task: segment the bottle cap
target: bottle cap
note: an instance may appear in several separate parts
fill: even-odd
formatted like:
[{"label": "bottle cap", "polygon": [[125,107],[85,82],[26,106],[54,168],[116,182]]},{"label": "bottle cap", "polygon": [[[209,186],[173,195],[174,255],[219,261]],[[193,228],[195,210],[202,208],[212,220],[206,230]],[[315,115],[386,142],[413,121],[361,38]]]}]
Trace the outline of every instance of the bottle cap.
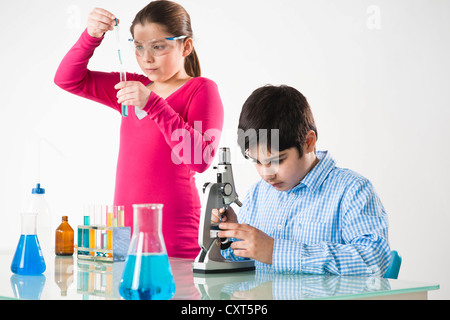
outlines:
[{"label": "bottle cap", "polygon": [[32,194],[45,194],[45,189],[40,187],[40,183],[37,183],[36,186],[37,187],[32,189]]}]

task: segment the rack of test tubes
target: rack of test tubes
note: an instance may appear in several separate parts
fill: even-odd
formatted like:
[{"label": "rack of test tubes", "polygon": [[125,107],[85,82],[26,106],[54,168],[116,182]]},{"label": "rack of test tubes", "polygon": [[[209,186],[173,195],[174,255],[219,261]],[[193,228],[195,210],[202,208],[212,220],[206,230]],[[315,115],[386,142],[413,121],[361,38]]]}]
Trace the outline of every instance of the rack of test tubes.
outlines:
[{"label": "rack of test tubes", "polygon": [[111,262],[121,261],[125,261],[127,254],[131,236],[131,227],[124,227],[124,206],[100,205],[87,205],[84,210],[84,225],[78,225],[77,252],[77,257],[80,259]]}]

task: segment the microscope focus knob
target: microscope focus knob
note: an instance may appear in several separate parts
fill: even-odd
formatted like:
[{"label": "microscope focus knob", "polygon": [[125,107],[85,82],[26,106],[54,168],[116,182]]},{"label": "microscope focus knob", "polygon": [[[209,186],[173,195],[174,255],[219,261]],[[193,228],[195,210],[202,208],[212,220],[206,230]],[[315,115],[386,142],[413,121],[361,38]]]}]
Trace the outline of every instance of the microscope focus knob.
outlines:
[{"label": "microscope focus knob", "polygon": [[203,193],[205,193],[207,187],[210,183],[209,184],[208,182],[204,184],[202,190]]},{"label": "microscope focus knob", "polygon": [[223,196],[230,196],[232,194],[233,190],[233,188],[231,184],[230,183],[226,183],[220,188],[222,189],[220,189]]}]

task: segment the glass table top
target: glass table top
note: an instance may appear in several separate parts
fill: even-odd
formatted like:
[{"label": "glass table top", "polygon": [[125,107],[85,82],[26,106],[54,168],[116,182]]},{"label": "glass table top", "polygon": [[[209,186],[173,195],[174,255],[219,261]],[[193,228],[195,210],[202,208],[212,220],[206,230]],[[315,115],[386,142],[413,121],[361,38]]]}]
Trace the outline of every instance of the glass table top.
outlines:
[{"label": "glass table top", "polygon": [[[438,284],[370,277],[298,274],[279,274],[272,272],[271,268],[259,269],[249,272],[217,274],[193,274],[191,270],[192,260],[176,258],[169,258],[176,285],[176,291],[173,299],[192,300],[217,300],[240,299],[263,300],[340,299],[368,298],[433,290],[440,289]],[[118,289],[125,262],[99,262],[77,259],[76,255],[68,257],[60,257],[50,254],[44,253],[46,259],[47,269],[41,276],[22,276],[13,274],[10,270],[13,252],[1,252],[0,257],[0,299],[60,299],[76,300],[107,299],[121,299]]]}]

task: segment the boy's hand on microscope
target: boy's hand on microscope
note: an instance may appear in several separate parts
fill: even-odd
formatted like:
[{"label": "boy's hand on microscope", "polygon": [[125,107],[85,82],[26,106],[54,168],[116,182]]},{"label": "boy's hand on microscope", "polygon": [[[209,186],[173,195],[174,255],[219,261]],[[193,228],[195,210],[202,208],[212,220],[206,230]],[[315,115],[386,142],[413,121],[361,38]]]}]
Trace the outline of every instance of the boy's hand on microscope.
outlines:
[{"label": "boy's hand on microscope", "polygon": [[116,25],[115,16],[111,13],[104,9],[100,8],[95,8],[89,13],[87,23],[87,31],[89,35],[96,38],[100,38],[109,30],[113,30],[115,25]]},{"label": "boy's hand on microscope", "polygon": [[242,240],[240,241],[235,241],[231,244],[231,248],[236,256],[250,258],[266,264],[272,264],[272,260],[274,243],[274,239],[260,230],[247,224],[231,223],[220,223],[219,228],[223,230],[218,233],[219,238],[234,238]]},{"label": "boy's hand on microscope", "polygon": [[143,109],[146,105],[149,99],[151,92],[151,90],[138,81],[122,81],[115,85],[114,89],[118,90],[117,95],[118,100],[116,101],[120,104],[128,105],[132,105]]},{"label": "boy's hand on microscope", "polygon": [[237,216],[232,207],[228,207],[228,211],[225,211],[225,208],[215,209],[212,210],[211,219],[211,223],[228,222],[237,223]]}]

